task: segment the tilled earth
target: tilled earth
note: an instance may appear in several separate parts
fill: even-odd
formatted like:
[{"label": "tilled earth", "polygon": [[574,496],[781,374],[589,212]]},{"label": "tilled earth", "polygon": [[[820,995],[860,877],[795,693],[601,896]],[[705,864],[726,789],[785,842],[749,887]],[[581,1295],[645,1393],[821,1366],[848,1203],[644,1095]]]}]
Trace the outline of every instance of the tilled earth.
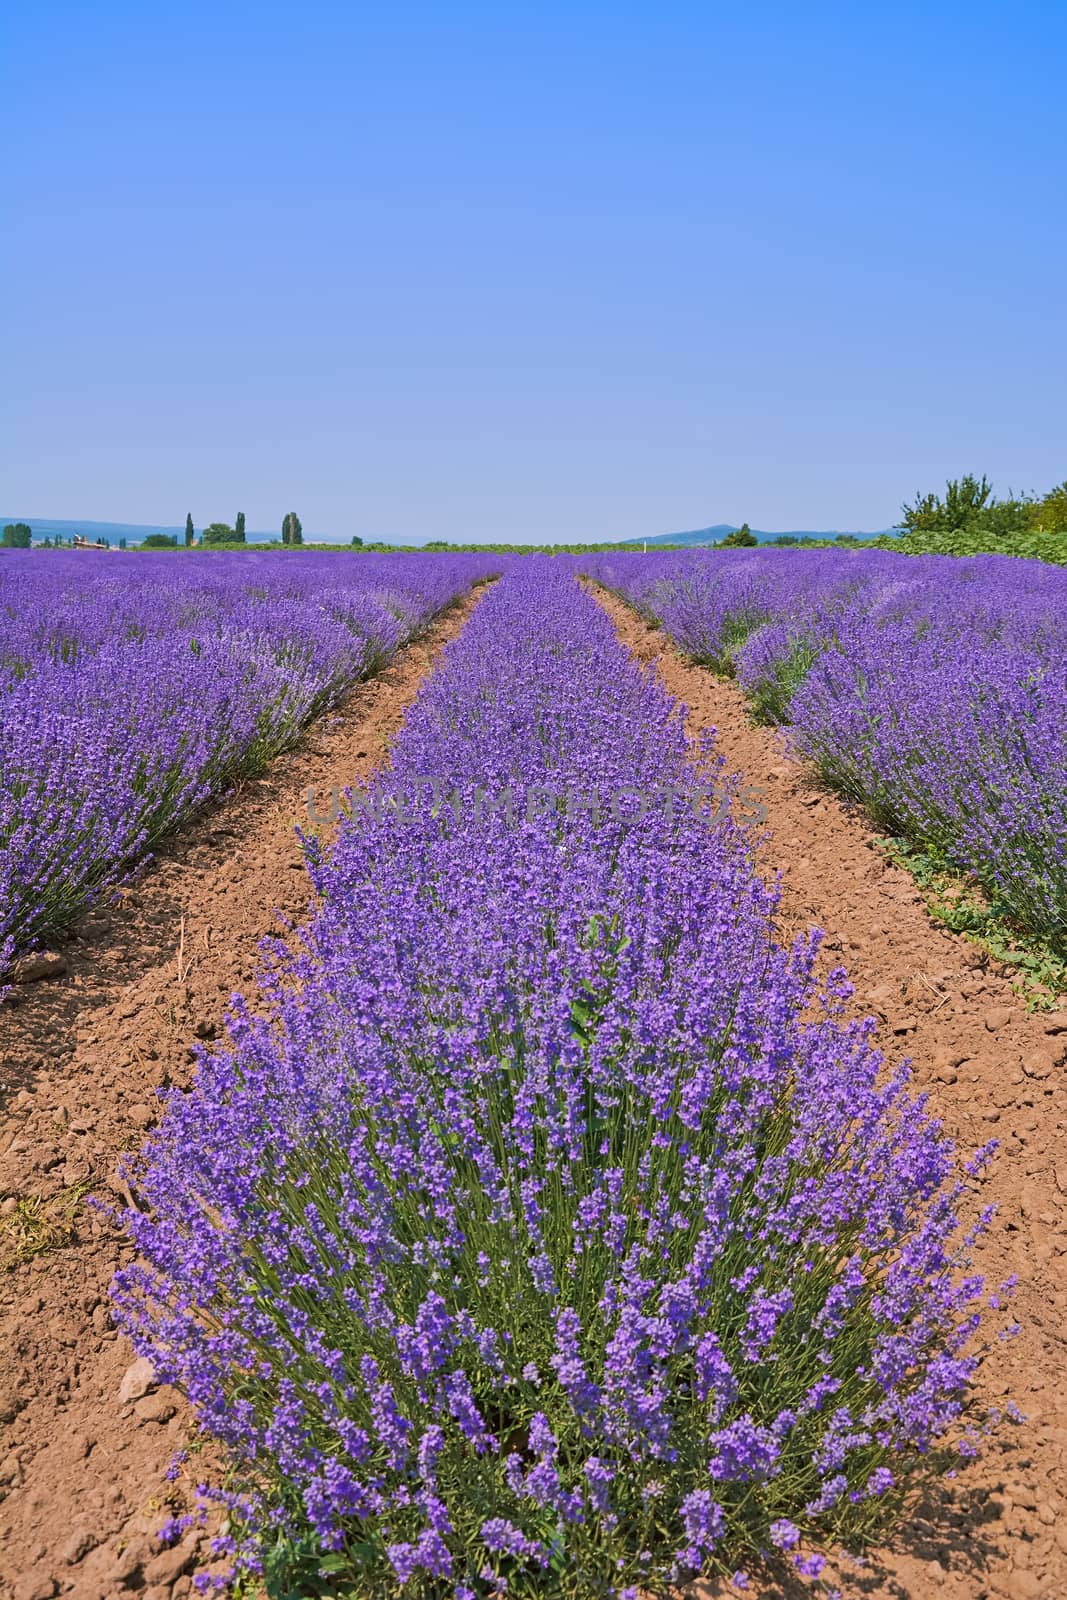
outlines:
[{"label": "tilled earth", "polygon": [[[62,948],[63,973],[18,986],[0,1008],[0,1326],[0,1578],[6,1600],[100,1599],[140,1593],[142,1600],[183,1600],[208,1554],[202,1530],[165,1550],[153,1534],[211,1466],[195,1454],[171,1482],[167,1465],[191,1439],[190,1415],[179,1395],[159,1389],[109,1322],[107,1284],[126,1252],[117,1229],[87,1202],[123,1203],[118,1158],[138,1146],[159,1115],[158,1089],[190,1080],[193,1042],[217,1036],[231,992],[255,989],[258,939],[308,915],[311,899],[293,824],[306,823],[308,785],[322,797],[386,762],[388,745],[436,650],[458,631],[475,600],[467,600],[309,732],[301,748],[204,815],[112,907],[97,909]],[[692,730],[715,726],[730,767],[760,789],[768,814],[761,851],[764,868],[783,873],[782,934],[815,924],[827,931],[826,960],[850,969],[859,1010],[877,1013],[889,1057],[911,1056],[934,1109],[967,1152],[995,1135],[1003,1148],[982,1189],[1001,1209],[978,1262],[992,1284],[1018,1273],[1014,1311],[1023,1329],[984,1370],[985,1397],[993,1404],[1013,1399],[1025,1413],[951,1489],[927,1505],[861,1583],[877,1600],[1067,1597],[1067,1367],[1063,1329],[1067,1295],[1066,1012],[1030,1016],[1003,973],[981,963],[972,944],[934,928],[908,875],[886,862],[864,821],[818,791],[784,756],[775,732],[750,726],[737,688],[688,663],[612,596],[599,595],[625,642],[689,708]]]},{"label": "tilled earth", "polygon": [[997,1203],[997,1217],[976,1261],[991,1286],[1017,1273],[1019,1284],[1010,1308],[1022,1332],[998,1348],[983,1372],[983,1398],[992,1406],[1014,1401],[1027,1421],[1004,1428],[981,1460],[912,1522],[863,1587],[871,1596],[979,1600],[988,1595],[1021,1600],[1061,1600],[1067,1593],[1067,1011],[1032,1015],[1013,991],[1009,974],[982,962],[973,943],[935,927],[909,874],[888,862],[866,821],[820,790],[786,757],[776,730],[752,726],[738,687],[684,661],[662,632],[654,631],[615,597],[596,590],[624,642],[643,663],[655,662],[666,688],[688,707],[691,732],[713,727],[730,771],[741,774],[768,810],[760,853],[764,872],[783,874],[782,933],[786,937],[814,925],[826,931],[825,962],[846,967],[856,989],[856,1010],[880,1018],[879,1042],[891,1061],[913,1057],[916,1083],[965,1155],[994,1137],[1002,1146],[982,1185],[981,1203]]},{"label": "tilled earth", "polygon": [[143,1591],[146,1600],[183,1600],[207,1554],[205,1532],[194,1529],[173,1549],[153,1538],[172,1510],[181,1510],[209,1468],[195,1453],[173,1482],[166,1475],[173,1456],[191,1440],[190,1413],[179,1394],[159,1388],[110,1321],[107,1295],[112,1274],[129,1255],[119,1232],[92,1202],[121,1206],[126,1198],[117,1168],[123,1152],[138,1149],[160,1114],[159,1090],[190,1081],[194,1043],[217,1037],[232,992],[255,993],[259,940],[308,917],[311,892],[294,826],[308,827],[308,787],[314,787],[316,813],[328,815],[331,788],[341,789],[387,761],[389,744],[439,648],[458,633],[477,599],[469,596],[399,654],[383,673],[353,689],[336,711],[311,727],[299,747],[196,819],[112,906],[97,908],[59,948],[61,973],[15,986],[0,1009],[0,1591],[16,1600],[46,1600],[60,1593],[91,1600]]}]

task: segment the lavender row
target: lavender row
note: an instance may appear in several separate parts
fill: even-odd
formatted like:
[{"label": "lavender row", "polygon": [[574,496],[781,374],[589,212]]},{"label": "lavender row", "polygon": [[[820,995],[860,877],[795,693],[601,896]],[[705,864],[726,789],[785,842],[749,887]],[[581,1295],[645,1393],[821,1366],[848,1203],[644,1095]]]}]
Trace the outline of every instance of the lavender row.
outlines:
[{"label": "lavender row", "polygon": [[111,883],[204,800],[225,790],[235,777],[292,743],[308,719],[334,702],[347,685],[377,669],[400,645],[490,567],[478,557],[426,557],[217,556],[164,562],[146,556],[7,553],[0,563],[0,972],[14,951],[67,926],[97,891]]},{"label": "lavender row", "polygon": [[894,553],[779,552],[593,557],[589,570],[660,626],[692,658],[736,675],[760,719],[787,724],[793,749],[839,790],[864,804],[886,829],[921,842],[980,881],[995,904],[1018,923],[1058,942],[1067,939],[1067,571],[1040,563],[996,556],[904,558]]},{"label": "lavender row", "polygon": [[[119,1313],[137,1348],[192,1399],[203,1425],[229,1447],[240,1485],[238,1560],[288,1591],[470,1599],[662,1595],[689,1574],[733,1573],[773,1559],[817,1576],[828,1544],[863,1544],[893,1521],[909,1488],[973,1450],[969,1414],[981,1282],[967,1274],[972,1237],[956,1221],[966,1175],[902,1072],[886,1077],[868,1025],[842,1021],[843,974],[816,988],[816,934],[784,950],[771,933],[777,897],[755,874],[746,837],[708,794],[722,780],[712,750],[688,747],[679,707],[627,657],[604,614],[561,565],[535,558],[512,567],[484,599],[415,702],[370,804],[354,806],[331,861],[311,860],[323,904],[296,959],[276,950],[266,1018],[235,997],[227,1047],[202,1051],[194,1092],[174,1095],[136,1175],[142,1208],[127,1217],[139,1261],[117,1280]],[[648,812],[639,797],[667,784],[694,803]],[[567,800],[627,791],[633,804],[601,809]]]}]

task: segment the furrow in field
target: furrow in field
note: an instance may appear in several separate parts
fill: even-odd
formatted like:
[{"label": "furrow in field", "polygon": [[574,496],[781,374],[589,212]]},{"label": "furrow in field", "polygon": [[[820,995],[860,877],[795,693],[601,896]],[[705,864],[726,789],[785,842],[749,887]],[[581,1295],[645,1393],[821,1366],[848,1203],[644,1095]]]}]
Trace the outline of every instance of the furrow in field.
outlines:
[{"label": "furrow in field", "polygon": [[1003,1434],[976,1469],[961,1478],[948,1529],[917,1520],[902,1536],[899,1549],[888,1557],[887,1593],[969,1600],[984,1593],[1016,1597],[1067,1595],[1067,1365],[1063,1330],[1067,1308],[1067,1011],[1029,1015],[1005,974],[981,963],[974,945],[933,925],[909,876],[886,861],[865,821],[819,790],[785,755],[775,731],[752,725],[738,688],[685,660],[667,638],[610,593],[595,589],[623,641],[640,661],[654,662],[667,689],[688,707],[691,732],[713,727],[730,770],[741,774],[768,810],[759,852],[763,870],[783,874],[782,932],[788,934],[813,925],[826,929],[825,962],[845,964],[856,989],[856,1009],[881,1018],[880,1036],[890,1058],[913,1057],[918,1085],[929,1090],[932,1107],[964,1148],[1000,1139],[1002,1150],[982,1185],[981,1200],[998,1205],[999,1219],[981,1247],[978,1267],[992,1284],[1018,1274],[1014,1310],[1022,1329],[984,1380],[997,1375],[990,1398],[1015,1401],[1028,1420]]},{"label": "furrow in field", "polygon": [[194,1041],[215,1038],[232,991],[251,992],[259,965],[258,940],[302,921],[310,911],[310,888],[293,825],[308,826],[308,789],[315,788],[320,814],[328,813],[330,792],[363,778],[387,761],[390,742],[436,655],[461,629],[477,602],[478,593],[457,603],[379,675],[355,687],[334,712],[311,726],[300,747],[211,809],[124,894],[118,907],[94,911],[63,950],[68,970],[56,979],[16,987],[0,1010],[0,1308],[0,1573],[18,1600],[66,1592],[88,1600],[146,1586],[156,1598],[187,1593],[190,1550],[163,1553],[150,1537],[168,1515],[166,1468],[189,1434],[190,1413],[179,1395],[161,1389],[119,1397],[134,1352],[111,1325],[107,1296],[113,1271],[130,1253],[123,1237],[86,1205],[90,1196],[121,1203],[117,1166],[122,1152],[138,1148],[159,1114],[158,1089],[189,1081]]}]

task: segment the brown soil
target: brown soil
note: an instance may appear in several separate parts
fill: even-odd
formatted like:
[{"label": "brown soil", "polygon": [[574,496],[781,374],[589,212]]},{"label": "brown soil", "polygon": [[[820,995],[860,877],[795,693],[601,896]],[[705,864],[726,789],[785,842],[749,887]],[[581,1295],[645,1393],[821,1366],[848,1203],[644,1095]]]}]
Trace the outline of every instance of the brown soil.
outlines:
[{"label": "brown soil", "polygon": [[232,991],[255,992],[258,940],[308,916],[311,892],[293,825],[308,825],[307,790],[314,785],[325,813],[331,787],[343,788],[386,762],[389,744],[437,651],[459,632],[477,599],[469,596],[308,731],[299,747],[201,816],[111,907],[98,906],[63,947],[65,974],[15,987],[0,1009],[0,1591],[19,1600],[44,1600],[61,1593],[94,1600],[143,1589],[147,1600],[179,1599],[190,1591],[192,1567],[205,1558],[204,1534],[195,1530],[174,1550],[163,1550],[152,1535],[207,1472],[195,1458],[173,1484],[164,1477],[173,1456],[190,1438],[190,1413],[179,1395],[145,1382],[127,1342],[110,1324],[107,1293],[114,1269],[130,1254],[118,1230],[87,1203],[94,1194],[110,1205],[125,1198],[116,1170],[122,1152],[138,1148],[159,1114],[158,1090],[190,1081],[194,1041],[215,1038]]},{"label": "brown soil", "polygon": [[1023,1331],[997,1351],[982,1373],[983,1398],[992,1405],[1014,1400],[1028,1420],[1002,1430],[980,1461],[910,1522],[866,1591],[877,1596],[978,1600],[987,1595],[1053,1600],[1067,1595],[1067,1343],[1064,1314],[1067,1309],[1067,1010],[1029,1015],[1005,972],[983,962],[973,944],[935,927],[909,874],[887,862],[870,828],[788,760],[775,731],[752,725],[737,686],[685,661],[667,640],[611,595],[596,591],[623,641],[643,663],[655,660],[667,689],[688,707],[691,731],[714,727],[729,768],[760,789],[768,813],[760,854],[763,870],[783,875],[782,932],[813,926],[826,930],[826,962],[846,966],[855,985],[857,1010],[881,1018],[880,1040],[890,1060],[913,1057],[917,1084],[965,1154],[995,1136],[1002,1148],[983,1184],[982,1203],[997,1202],[999,1214],[979,1252],[978,1267],[992,1286],[1017,1273],[1020,1282],[1011,1308]]}]

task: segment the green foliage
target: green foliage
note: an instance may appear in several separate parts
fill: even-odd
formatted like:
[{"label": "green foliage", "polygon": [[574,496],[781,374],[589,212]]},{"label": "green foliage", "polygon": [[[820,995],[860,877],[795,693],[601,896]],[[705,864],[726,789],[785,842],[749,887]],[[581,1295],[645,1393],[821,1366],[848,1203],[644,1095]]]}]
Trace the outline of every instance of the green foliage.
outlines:
[{"label": "green foliage", "polygon": [[245,513],[242,511],[237,514],[234,531],[236,542],[242,543],[246,543],[246,530]]},{"label": "green foliage", "polygon": [[32,543],[32,531],[30,525],[21,522],[6,524],[0,536],[0,545],[7,548],[30,548]]},{"label": "green foliage", "polygon": [[152,549],[177,548],[178,541],[176,536],[160,533],[148,534],[141,542],[141,547]]},{"label": "green foliage", "polygon": [[970,473],[957,480],[948,480],[944,499],[933,493],[917,494],[914,504],[905,504],[902,509],[902,524],[908,532],[941,533],[972,526],[991,501],[992,486],[985,476],[978,480]]},{"label": "green foliage", "polygon": [[299,516],[294,512],[290,512],[284,517],[282,525],[282,535],[283,543],[290,545],[299,545],[303,543],[302,532],[302,526]]},{"label": "green foliage", "polygon": [[987,898],[972,878],[956,869],[936,848],[894,837],[886,837],[874,841],[895,863],[908,871],[919,887],[932,920],[975,943],[984,957],[1010,968],[1016,977],[1013,986],[1032,1010],[1050,1010],[1057,998],[1067,992],[1067,958],[1062,948],[1032,931],[1018,928],[1004,908]]},{"label": "green foliage", "polygon": [[794,696],[826,645],[826,641],[814,630],[799,634],[792,642],[787,652],[773,657],[767,674],[752,686],[747,696],[754,720],[762,725],[780,726],[789,722],[789,707]]},{"label": "green foliage", "polygon": [[1030,529],[1001,539],[996,539],[979,527],[939,533],[909,533],[900,538],[882,538],[874,542],[877,547],[897,550],[906,555],[937,554],[960,557],[988,553],[1040,560],[1055,564],[1067,564],[1067,534]]},{"label": "green foliage", "polygon": [[185,528],[184,542],[187,547],[193,546],[195,535],[193,521],[191,513],[187,513]]},{"label": "green foliage", "polygon": [[989,479],[968,474],[958,480],[949,480],[943,497],[930,493],[916,496],[914,503],[904,506],[902,520],[905,531],[902,538],[875,541],[882,548],[895,548],[907,554],[938,554],[962,556],[984,553],[997,553],[1067,565],[1067,483],[1054,488],[1042,500],[1012,495],[1000,500],[994,497]]},{"label": "green foliage", "polygon": [[796,546],[801,542],[797,536],[789,534],[783,534],[775,537],[770,543],[775,546],[781,547],[788,546]]},{"label": "green foliage", "polygon": [[753,547],[758,545],[758,538],[752,533],[747,522],[738,529],[727,535],[723,541],[723,547]]},{"label": "green foliage", "polygon": [[205,546],[225,544],[231,544],[244,541],[238,541],[236,531],[228,525],[220,522],[214,522],[204,529],[203,542]]},{"label": "green foliage", "polygon": [[361,537],[357,536],[353,536],[351,543],[352,547],[357,548],[363,548],[363,541]]},{"label": "green foliage", "polygon": [[1032,526],[1039,531],[1049,533],[1067,534],[1067,480],[1050,490],[1041,500],[1032,503],[1030,507],[1030,517]]}]

